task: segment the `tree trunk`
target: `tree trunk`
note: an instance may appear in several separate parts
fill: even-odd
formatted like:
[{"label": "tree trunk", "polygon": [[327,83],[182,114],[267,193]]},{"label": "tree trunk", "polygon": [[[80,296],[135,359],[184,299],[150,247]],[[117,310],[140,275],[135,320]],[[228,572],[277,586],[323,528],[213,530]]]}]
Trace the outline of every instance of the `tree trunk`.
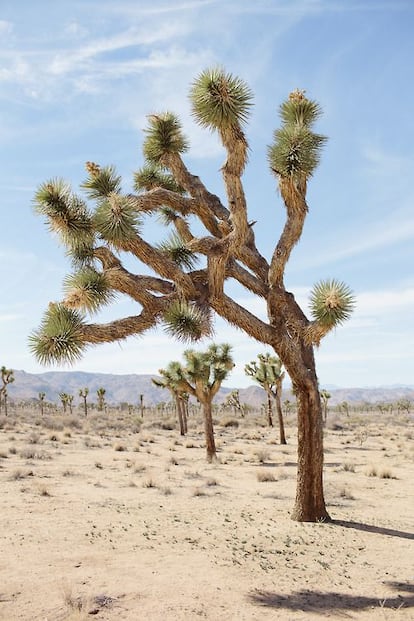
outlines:
[{"label": "tree trunk", "polygon": [[268,392],[267,395],[267,411],[268,425],[269,427],[273,427],[272,410],[272,399],[270,394]]},{"label": "tree trunk", "polygon": [[298,461],[296,499],[291,519],[302,522],[313,522],[330,520],[330,516],[326,510],[323,491],[323,436],[322,413],[316,377],[312,382],[309,378],[306,386],[296,386],[298,406]]},{"label": "tree trunk", "polygon": [[205,433],[206,445],[207,461],[210,462],[215,461],[217,458],[215,442],[214,433],[212,414],[212,402],[207,400],[202,402],[204,418]]},{"label": "tree trunk", "polygon": [[284,422],[281,404],[279,392],[275,395],[275,398],[276,408],[278,416],[279,432],[280,444],[282,445],[286,445],[287,443],[285,435]]},{"label": "tree trunk", "polygon": [[176,406],[179,423],[180,433],[181,437],[185,435],[185,429],[183,417],[183,406],[182,399],[177,394],[176,399]]}]

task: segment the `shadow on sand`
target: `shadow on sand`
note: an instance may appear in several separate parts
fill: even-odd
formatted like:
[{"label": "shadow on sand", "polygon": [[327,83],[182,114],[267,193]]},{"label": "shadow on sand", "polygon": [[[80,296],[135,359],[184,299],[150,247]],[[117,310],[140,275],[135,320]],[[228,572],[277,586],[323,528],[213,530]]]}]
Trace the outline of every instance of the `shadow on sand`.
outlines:
[{"label": "shadow on sand", "polygon": [[379,526],[376,526],[358,522],[341,520],[332,520],[330,524],[362,531],[377,534],[414,540],[414,533],[406,532]]},{"label": "shadow on sand", "polygon": [[399,594],[395,596],[382,599],[376,597],[362,596],[332,592],[309,591],[305,590],[294,592],[288,595],[283,595],[267,591],[257,590],[248,595],[248,599],[253,604],[269,608],[318,613],[321,615],[335,612],[347,617],[346,611],[364,610],[370,608],[384,608],[396,610],[414,607],[414,584],[398,582],[387,582],[386,585],[397,591],[405,593],[403,595]]}]

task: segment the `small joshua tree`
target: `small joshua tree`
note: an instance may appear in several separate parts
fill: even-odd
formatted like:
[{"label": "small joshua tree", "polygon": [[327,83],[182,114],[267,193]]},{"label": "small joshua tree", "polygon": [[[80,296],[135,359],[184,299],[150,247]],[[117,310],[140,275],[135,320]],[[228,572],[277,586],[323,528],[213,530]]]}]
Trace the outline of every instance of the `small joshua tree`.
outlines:
[{"label": "small joshua tree", "polygon": [[282,363],[278,357],[266,353],[257,355],[259,362],[253,361],[245,365],[245,373],[255,381],[266,391],[268,399],[268,420],[269,426],[273,426],[272,415],[272,399],[275,403],[278,416],[280,444],[286,444],[283,415],[281,404],[282,384],[285,373],[282,368]]},{"label": "small joshua tree", "polygon": [[44,402],[46,394],[45,392],[39,392],[38,395],[40,406],[41,414],[43,417],[44,413]]},{"label": "small joshua tree", "polygon": [[89,392],[89,390],[86,386],[84,389],[80,389],[79,391],[79,395],[83,400],[84,407],[84,411],[85,417],[87,417],[88,409],[87,399]]},{"label": "small joshua tree", "polygon": [[98,402],[97,407],[98,411],[102,412],[105,406],[105,396],[106,392],[105,388],[101,387],[97,389],[97,392]]},{"label": "small joshua tree", "polygon": [[187,411],[185,398],[186,394],[182,384],[183,380],[183,372],[181,364],[173,361],[169,363],[165,369],[160,369],[159,372],[162,377],[160,378],[152,378],[153,384],[158,387],[167,389],[171,394],[175,402],[177,415],[180,429],[180,435],[184,436],[187,432]]},{"label": "small joshua tree", "polygon": [[[307,316],[285,284],[285,271],[292,252],[301,237],[308,209],[306,188],[317,167],[326,138],[313,130],[321,111],[319,105],[299,90],[292,92],[279,108],[281,123],[268,150],[269,169],[276,179],[285,210],[285,224],[269,261],[256,246],[253,221],[249,220],[242,178],[246,166],[249,147],[244,127],[251,111],[253,96],[249,87],[240,79],[219,68],[204,70],[191,85],[190,94],[193,115],[198,124],[217,133],[226,153],[226,160],[221,169],[225,188],[225,201],[211,193],[199,178],[187,169],[183,156],[190,146],[177,116],[170,112],[149,115],[143,147],[144,163],[134,176],[135,194],[122,191],[121,180],[113,166],[102,167],[94,162],[87,162],[88,175],[82,186],[88,199],[96,203],[93,209],[62,180],[52,179],[41,185],[35,196],[35,209],[45,218],[50,229],[58,234],[73,262],[74,272],[64,280],[65,296],[63,302],[50,304],[38,330],[31,335],[31,347],[38,360],[45,364],[78,361],[87,345],[121,340],[163,325],[169,335],[189,342],[211,335],[213,312],[258,341],[270,347],[281,360],[292,381],[298,404],[298,463],[296,497],[292,518],[299,521],[328,520],[323,491],[323,422],[313,348],[319,345],[323,337],[349,317],[353,307],[353,296],[348,287],[334,279],[322,280],[315,285],[310,296],[311,318]],[[86,317],[113,300],[117,293],[125,294],[140,306],[136,314],[105,324],[90,322]],[[266,302],[268,320],[262,320],[233,299],[226,283],[234,279],[249,293]],[[173,231],[166,241],[155,244],[143,239],[140,226],[144,217],[160,217]],[[127,270],[123,261],[125,254],[149,267],[142,273]],[[255,205],[254,218],[260,220],[260,205]]]},{"label": "small joshua tree", "polygon": [[325,423],[327,420],[328,406],[328,402],[331,397],[331,395],[327,390],[323,389],[320,391],[321,401],[322,399],[323,417]]},{"label": "small joshua tree", "polygon": [[60,398],[63,410],[63,412],[65,415],[67,411],[67,407],[69,403],[69,396],[67,393],[63,392],[61,393],[59,393],[59,398]]},{"label": "small joshua tree", "polygon": [[0,388],[0,410],[2,401],[4,405],[5,416],[8,416],[8,393],[7,388],[8,384],[13,383],[15,379],[14,376],[14,370],[8,369],[3,365],[0,370],[1,374],[2,385]]}]

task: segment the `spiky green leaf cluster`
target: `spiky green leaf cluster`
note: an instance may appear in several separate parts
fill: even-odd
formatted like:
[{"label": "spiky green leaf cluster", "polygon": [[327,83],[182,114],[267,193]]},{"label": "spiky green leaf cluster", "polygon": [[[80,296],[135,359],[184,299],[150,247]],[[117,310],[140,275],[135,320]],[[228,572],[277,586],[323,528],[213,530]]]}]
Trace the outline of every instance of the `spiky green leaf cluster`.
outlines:
[{"label": "spiky green leaf cluster", "polygon": [[147,129],[145,129],[146,137],[143,146],[144,157],[149,163],[158,164],[162,161],[163,156],[170,153],[183,153],[188,150],[189,144],[182,131],[181,124],[177,116],[169,112],[157,115],[149,115],[148,120],[149,124]]},{"label": "spiky green leaf cluster", "polygon": [[139,193],[145,191],[149,191],[156,188],[161,188],[181,194],[185,193],[185,190],[177,184],[173,176],[164,171],[161,167],[153,163],[148,163],[134,173],[134,190]]},{"label": "spiky green leaf cluster", "polygon": [[50,304],[44,315],[39,329],[31,334],[29,338],[29,346],[32,352],[41,365],[46,365],[57,363],[66,363],[73,364],[81,358],[85,345],[81,337],[84,323],[82,315],[76,311],[68,308],[61,304]]},{"label": "spiky green leaf cluster", "polygon": [[310,128],[317,119],[322,114],[322,110],[319,104],[312,100],[307,99],[301,91],[297,91],[292,93],[288,100],[287,100],[281,104],[279,111],[280,116],[284,124],[289,125],[302,125]]},{"label": "spiky green leaf cluster", "polygon": [[307,177],[312,175],[320,160],[320,150],[326,139],[324,137],[314,133],[306,127],[302,125],[287,125],[274,132],[275,143],[269,148],[269,157],[271,168],[278,176],[285,177],[295,177],[303,174]]},{"label": "spiky green leaf cluster", "polygon": [[274,132],[274,141],[268,150],[268,157],[271,169],[278,177],[287,178],[306,178],[312,175],[320,160],[321,149],[326,141],[326,137],[312,131],[311,127],[321,113],[321,109],[317,103],[307,99],[301,91],[294,91],[286,101],[280,106],[280,115],[282,119],[282,127]]},{"label": "spiky green leaf cluster", "polygon": [[96,229],[103,239],[117,247],[134,239],[139,232],[139,225],[142,223],[140,217],[131,201],[126,197],[113,194],[99,204],[93,216],[93,222]]},{"label": "spiky green leaf cluster", "polygon": [[231,355],[231,346],[226,343],[218,345],[213,343],[206,351],[199,352],[194,350],[185,350],[184,355],[186,363],[185,372],[188,377],[190,382],[196,382],[200,381],[206,386],[211,386],[217,382],[221,383],[228,375],[234,365],[233,359]]},{"label": "spiky green leaf cluster", "polygon": [[169,239],[159,244],[158,249],[181,267],[189,270],[193,269],[198,260],[198,257],[188,249],[180,236],[176,233],[172,233],[169,238]]},{"label": "spiky green leaf cluster", "polygon": [[88,178],[80,185],[86,192],[87,197],[93,200],[98,200],[106,197],[113,193],[119,193],[121,190],[121,177],[117,174],[114,166],[109,166],[103,167],[95,166],[93,170],[90,166]]},{"label": "spiky green leaf cluster", "polygon": [[210,335],[211,331],[210,319],[207,313],[195,305],[182,300],[178,300],[173,302],[164,313],[163,318],[166,333],[183,342],[193,342]]},{"label": "spiky green leaf cluster", "polygon": [[176,220],[177,216],[176,212],[172,209],[169,207],[161,207],[158,212],[158,218],[161,223],[166,226],[170,225],[171,224]]},{"label": "spiky green leaf cluster", "polygon": [[353,293],[347,285],[334,279],[319,281],[314,287],[310,296],[310,307],[313,318],[324,328],[332,328],[345,322],[352,314],[355,304],[355,299]]},{"label": "spiky green leaf cluster", "polygon": [[212,68],[202,72],[193,83],[190,92],[190,97],[193,115],[198,123],[202,126],[212,129],[222,130],[238,128],[248,119],[253,97],[252,92],[245,82],[220,68]]},{"label": "spiky green leaf cluster", "polygon": [[77,308],[90,313],[96,313],[102,306],[111,302],[114,298],[114,293],[110,288],[107,279],[104,274],[98,272],[92,268],[88,267],[67,276],[64,281],[65,304],[73,308]]},{"label": "spiky green leaf cluster", "polygon": [[50,230],[57,233],[60,237],[63,243],[70,249],[81,245],[89,247],[93,245],[93,241],[94,237],[91,220],[91,216],[84,202],[80,198],[73,194],[69,185],[61,179],[52,179],[42,184],[37,191],[34,198],[34,208],[36,212],[46,217]]}]

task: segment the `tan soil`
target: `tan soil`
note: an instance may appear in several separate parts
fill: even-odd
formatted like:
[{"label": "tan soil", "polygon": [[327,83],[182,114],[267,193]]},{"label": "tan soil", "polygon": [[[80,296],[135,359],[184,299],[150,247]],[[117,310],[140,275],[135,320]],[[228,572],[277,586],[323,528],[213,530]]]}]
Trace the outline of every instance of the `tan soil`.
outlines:
[{"label": "tan soil", "polygon": [[291,421],[287,426],[288,446],[277,445],[277,430],[259,427],[252,416],[237,428],[216,424],[219,463],[206,464],[201,422],[190,417],[188,437],[180,438],[176,431],[152,427],[147,421],[136,434],[126,416],[117,422],[111,413],[112,429],[95,415],[86,422],[79,417],[82,428],[48,429],[37,413],[11,413],[0,432],[1,513],[0,518],[0,619],[7,621],[63,621],[95,618],[99,620],[198,620],[219,621],[345,619],[369,621],[414,619],[414,463],[414,431],[407,417],[392,423],[378,416],[341,418],[342,429],[326,429],[325,485],[327,504],[334,523],[299,524],[288,518],[294,501],[296,462],[295,429]]}]

